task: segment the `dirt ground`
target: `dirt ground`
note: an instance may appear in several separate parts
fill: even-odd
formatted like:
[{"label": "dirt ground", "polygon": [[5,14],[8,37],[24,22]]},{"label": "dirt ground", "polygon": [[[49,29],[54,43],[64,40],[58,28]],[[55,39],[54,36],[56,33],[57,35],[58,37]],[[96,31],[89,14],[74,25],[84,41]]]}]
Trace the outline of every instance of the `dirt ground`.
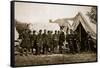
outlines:
[{"label": "dirt ground", "polygon": [[27,55],[29,56],[22,55],[24,56],[16,55],[15,58],[15,65],[18,66],[22,66],[31,65],[35,65],[48,64],[55,64],[68,63],[82,62],[89,62],[94,61],[92,62],[96,61],[96,54],[94,53],[82,53],[78,54],[58,54],[44,55]]}]

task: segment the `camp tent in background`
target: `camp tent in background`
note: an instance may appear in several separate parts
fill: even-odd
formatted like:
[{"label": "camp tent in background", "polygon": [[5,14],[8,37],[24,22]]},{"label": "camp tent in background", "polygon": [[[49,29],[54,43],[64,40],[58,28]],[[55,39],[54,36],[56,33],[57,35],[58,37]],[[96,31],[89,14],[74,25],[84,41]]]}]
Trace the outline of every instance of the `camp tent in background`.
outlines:
[{"label": "camp tent in background", "polygon": [[[84,28],[85,32],[89,34],[93,39],[96,39],[96,25],[92,23],[88,23],[87,21],[82,14],[83,13],[79,13],[75,16],[74,23],[73,22],[72,27],[73,31],[77,30],[78,26],[82,26]],[[93,27],[90,25],[95,25]]]},{"label": "camp tent in background", "polygon": [[63,19],[58,19],[54,21],[49,22],[52,23],[57,23],[59,26],[61,31],[62,30],[65,34],[66,32],[67,30],[69,34],[71,32],[68,30],[72,29],[71,24],[67,21],[69,20],[73,20],[73,18],[61,18]]},{"label": "camp tent in background", "polygon": [[76,32],[80,42],[80,46],[82,51],[86,50],[85,49],[86,42],[85,42],[88,38],[89,35],[92,39],[94,47],[96,48],[96,24],[90,23],[92,22],[87,21],[87,18],[82,15],[83,14],[79,12],[75,17],[71,18],[66,18],[58,19],[52,22],[53,23],[58,23],[61,28],[63,25],[63,29],[60,30],[63,30],[65,33],[66,35],[66,29],[67,31],[70,35],[70,29]]},{"label": "camp tent in background", "polygon": [[63,30],[64,32],[68,29],[69,29],[68,32],[69,33],[70,33],[70,29],[74,30],[73,31],[77,30],[78,26],[81,25],[82,25],[83,28],[88,35],[88,32],[90,36],[94,39],[96,39],[96,24],[91,23],[91,22],[86,20],[84,16],[83,16],[81,12],[79,12],[75,17],[71,18],[66,18],[58,19],[52,22],[53,23],[58,23],[60,27],[63,26],[64,26]]}]

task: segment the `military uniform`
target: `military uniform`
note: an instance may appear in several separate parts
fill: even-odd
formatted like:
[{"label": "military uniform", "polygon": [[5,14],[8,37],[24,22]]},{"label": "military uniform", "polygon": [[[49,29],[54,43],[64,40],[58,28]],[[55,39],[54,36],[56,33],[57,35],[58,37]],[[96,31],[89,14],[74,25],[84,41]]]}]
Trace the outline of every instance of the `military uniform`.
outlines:
[{"label": "military uniform", "polygon": [[69,48],[70,50],[69,45],[69,40],[68,42],[69,38],[69,34],[66,34],[66,43],[67,53],[69,53]]},{"label": "military uniform", "polygon": [[70,53],[74,53],[74,48],[73,45],[74,47],[73,40],[74,42],[74,38],[73,34],[70,34],[69,36],[68,45],[69,43]]},{"label": "military uniform", "polygon": [[51,53],[53,48],[53,37],[51,31],[48,31],[47,40],[48,51]]},{"label": "military uniform", "polygon": [[47,41],[47,35],[48,34],[44,33],[42,35],[43,47],[43,54],[47,54],[48,50]]},{"label": "military uniform", "polygon": [[29,38],[28,39],[27,34],[28,33],[24,32],[22,34],[22,41],[20,46],[23,48],[27,48],[27,41]]},{"label": "military uniform", "polygon": [[92,38],[88,35],[87,39],[88,37],[88,45],[87,48],[88,46],[88,51],[92,52],[94,49],[94,44]]},{"label": "military uniform", "polygon": [[77,34],[76,38],[76,42],[77,48],[77,52],[80,53],[80,47],[81,49],[80,44],[79,36]]},{"label": "military uniform", "polygon": [[43,45],[42,34],[40,32],[37,36],[37,45],[36,50],[37,54],[41,54],[41,51],[43,51],[42,48],[43,50]]},{"label": "military uniform", "polygon": [[30,38],[31,46],[32,53],[34,54],[33,51],[34,53],[33,49],[36,49],[37,43],[36,45],[37,39],[37,35],[34,33],[33,33]]},{"label": "military uniform", "polygon": [[27,31],[23,32],[21,45],[19,45],[23,48],[24,52],[27,52],[25,54],[27,55],[28,50],[29,52],[31,47],[30,42],[30,34],[28,33],[28,29]]},{"label": "military uniform", "polygon": [[59,50],[61,54],[63,50],[62,48],[64,40],[65,42],[65,37],[64,32],[61,32],[59,36]]},{"label": "military uniform", "polygon": [[[57,46],[59,45],[59,38],[58,34],[54,34],[53,37],[53,53],[56,49],[57,50]],[[56,52],[57,52],[57,51],[56,51]]]},{"label": "military uniform", "polygon": [[26,35],[26,39],[25,37],[26,43],[26,55],[30,53],[31,51],[31,41],[30,43],[31,39],[30,41],[31,33],[30,35],[31,31],[27,30]]},{"label": "military uniform", "polygon": [[78,40],[77,35],[75,32],[73,35],[73,42],[74,46],[73,44],[74,50],[75,51],[73,52],[78,53],[78,49],[77,40]]}]

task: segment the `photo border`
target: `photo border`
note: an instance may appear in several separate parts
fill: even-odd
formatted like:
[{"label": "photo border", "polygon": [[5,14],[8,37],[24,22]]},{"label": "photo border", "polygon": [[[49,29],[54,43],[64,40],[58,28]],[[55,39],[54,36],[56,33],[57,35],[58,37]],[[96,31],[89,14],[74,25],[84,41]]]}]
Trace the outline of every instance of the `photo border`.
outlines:
[{"label": "photo border", "polygon": [[[98,6],[96,5],[89,5],[77,4],[73,4],[59,3],[46,2],[42,2],[30,1],[10,1],[10,5],[11,13],[10,12],[11,16],[10,18],[11,18],[10,22],[11,20],[11,24],[10,31],[11,29],[10,34],[11,32],[10,37],[11,44],[10,42],[11,46],[10,52],[11,50],[10,55],[10,66],[13,67],[22,67],[35,66],[43,66],[47,65],[45,66],[52,65],[60,65],[64,64],[62,65],[67,64],[77,64],[84,63],[88,63],[92,62],[90,63],[98,62]],[[14,12],[15,2],[28,3],[32,3],[41,4],[45,4],[58,5],[65,5],[78,6],[83,6],[92,7],[96,7],[97,9],[97,17],[96,30],[96,45],[97,49],[96,54],[96,61],[80,62],[75,62],[69,63],[65,63],[51,64],[45,64],[39,65],[41,64],[37,65],[25,65],[17,66],[15,65],[15,61],[14,48],[14,44],[15,46],[14,42],[15,36],[14,37],[15,33],[14,35],[15,28],[14,30],[15,24],[15,20],[14,22],[15,16],[14,14],[15,10]]]}]

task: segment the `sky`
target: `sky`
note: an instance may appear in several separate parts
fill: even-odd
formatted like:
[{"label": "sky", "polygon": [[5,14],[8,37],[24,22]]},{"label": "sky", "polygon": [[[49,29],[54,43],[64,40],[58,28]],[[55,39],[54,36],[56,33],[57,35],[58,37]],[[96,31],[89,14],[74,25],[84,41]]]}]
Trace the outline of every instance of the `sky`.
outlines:
[{"label": "sky", "polygon": [[78,6],[64,5],[59,5],[55,4],[57,5],[51,4],[41,4],[37,3],[39,4],[35,3],[30,3],[16,2],[15,5],[15,19],[22,22],[33,23],[48,23],[49,21],[49,19],[55,20],[56,19],[63,18],[67,18],[74,17],[78,12],[82,12],[85,16],[88,10],[89,12],[91,8],[92,7],[82,6]]}]

